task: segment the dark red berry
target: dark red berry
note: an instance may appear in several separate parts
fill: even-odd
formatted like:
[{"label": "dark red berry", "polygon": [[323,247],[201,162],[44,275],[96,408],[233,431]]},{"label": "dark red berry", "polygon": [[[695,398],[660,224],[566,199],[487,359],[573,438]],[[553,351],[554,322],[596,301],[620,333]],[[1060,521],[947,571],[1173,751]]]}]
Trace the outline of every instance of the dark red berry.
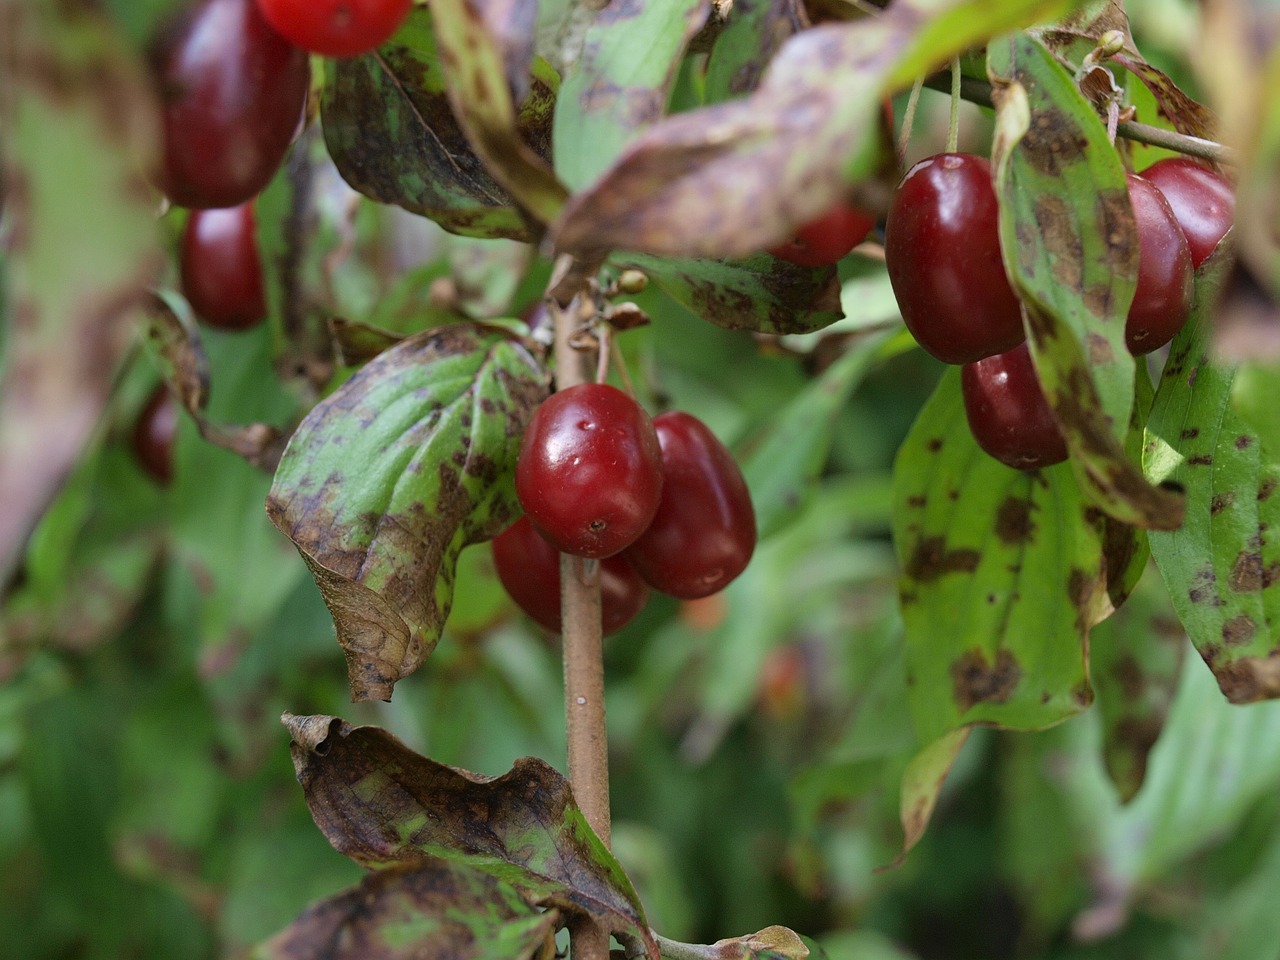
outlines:
[{"label": "dark red berry", "polygon": [[731,453],[700,420],[684,412],[667,412],[653,420],[661,446],[664,481],[660,505],[651,525],[625,553],[647,583],[660,591],[684,600],[707,596],[724,588],[745,569],[754,551],[757,535],[754,510],[745,480]]},{"label": "dark red berry", "polygon": [[866,238],[875,224],[875,217],[843,201],[825,215],[800,228],[792,239],[767,251],[774,256],[807,267],[819,267],[836,263]]},{"label": "dark red berry", "polygon": [[965,365],[962,369],[962,391],[968,423],[979,446],[992,457],[1016,469],[1029,470],[1051,465],[1065,460],[1069,453],[1038,380],[1026,342],[1007,352]]},{"label": "dark red berry", "polygon": [[307,54],[280,37],[264,20],[254,0],[205,0],[183,14],[166,29],[153,49],[152,62],[161,95],[164,150],[159,184],[173,203],[188,207],[230,207],[249,201],[263,189],[279,166],[300,123],[310,81]]},{"label": "dark red berry", "polygon": [[173,449],[177,431],[179,414],[177,402],[165,384],[161,383],[153,391],[135,422],[131,438],[133,451],[138,462],[145,472],[161,485],[166,486],[171,483],[173,476]]},{"label": "dark red berry", "polygon": [[[523,517],[491,542],[497,574],[507,592],[522,610],[543,627],[557,633],[561,630],[560,552],[538,533],[527,517]],[[649,589],[632,566],[620,555],[601,560],[602,629],[605,636],[619,631],[638,615],[648,601]]]},{"label": "dark red berry", "polygon": [[905,175],[893,196],[886,225],[885,259],[889,277],[906,326],[924,350],[946,363],[963,364],[1010,350],[1024,339],[1020,305],[1005,274],[998,234],[998,208],[988,160],[974,155],[943,153],[917,163]]},{"label": "dark red berry", "polygon": [[535,526],[558,550],[579,556],[601,558],[620,552],[642,533],[655,515],[663,485],[662,455],[653,423],[645,411],[628,394],[606,384],[583,384],[555,393],[536,410],[525,432],[516,471],[517,492],[524,509]]},{"label": "dark red berry", "polygon": [[1141,172],[1141,176],[1156,186],[1164,195],[1187,240],[1193,267],[1198,268],[1211,253],[1233,223],[1235,204],[1234,189],[1223,177],[1188,158],[1172,157],[1159,161]]},{"label": "dark red berry", "polygon": [[393,35],[412,8],[412,0],[258,0],[265,17],[280,34],[303,49],[330,57],[345,57],[364,53],[377,47]]},{"label": "dark red berry", "polygon": [[255,220],[252,203],[236,207],[193,211],[188,218],[182,240],[180,262],[182,290],[198,317],[213,327],[230,330],[244,330],[257,325],[266,315],[262,268],[257,245]]},{"label": "dark red berry", "polygon": [[1153,184],[1134,174],[1128,174],[1128,191],[1137,224],[1140,258],[1136,290],[1125,326],[1126,344],[1133,355],[1148,353],[1169,342],[1186,323],[1192,306],[1194,272],[1187,242],[1164,196]]}]

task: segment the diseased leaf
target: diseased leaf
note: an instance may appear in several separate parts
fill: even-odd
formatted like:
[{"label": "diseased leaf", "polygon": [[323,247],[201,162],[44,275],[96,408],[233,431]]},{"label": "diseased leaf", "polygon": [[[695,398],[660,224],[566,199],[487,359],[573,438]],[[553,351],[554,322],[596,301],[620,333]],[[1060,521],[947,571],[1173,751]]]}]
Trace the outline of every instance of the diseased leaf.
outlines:
[{"label": "diseased leaf", "polygon": [[351,727],[336,717],[299,717],[287,714],[282,719],[295,741],[292,748],[295,769],[316,823],[338,851],[369,868],[415,865],[436,858],[489,874],[542,905],[593,918],[613,931],[639,939],[654,960],[658,954],[636,894],[620,865],[591,830],[573,798],[568,782],[544,761],[524,757],[502,777],[488,778],[439,764],[413,752],[386,731],[375,727]]},{"label": "diseased leaf", "polygon": [[617,249],[680,257],[736,257],[768,248],[827,211],[848,192],[849,182],[874,167],[880,139],[869,135],[875,128],[882,98],[997,33],[1066,9],[1069,2],[1023,0],[994,4],[972,0],[898,0],[880,16],[803,31],[784,43],[755,93],[743,99],[676,115],[651,128],[626,149],[615,165],[590,188],[572,198],[554,232],[557,249],[589,259]]},{"label": "diseased leaf", "polygon": [[1010,469],[982,452],[969,432],[961,397],[959,368],[951,368],[921,413],[897,456],[894,471],[893,535],[902,570],[900,585],[912,715],[922,741],[929,742],[956,728],[978,722],[1018,729],[1040,729],[1080,712],[1092,702],[1086,659],[1088,629],[1109,610],[1103,566],[1101,516],[1084,502],[1070,467],[1064,464],[1029,473]]},{"label": "diseased leaf", "polygon": [[531,33],[520,50],[527,63],[516,65],[509,61],[511,33],[506,30],[505,43],[489,29],[510,19],[508,26],[524,25],[531,29],[536,16],[536,2],[504,0],[433,0],[430,8],[449,101],[455,117],[471,145],[496,180],[509,191],[519,205],[543,224],[556,218],[568,194],[546,160],[525,140],[516,100],[517,92],[508,85],[508,70],[521,76],[517,87],[529,87],[525,71],[532,48]]},{"label": "diseased leaf", "polygon": [[310,413],[289,441],[267,501],[268,516],[297,545],[329,606],[347,659],[354,699],[389,699],[395,682],[420,666],[438,641],[452,601],[454,565],[463,546],[491,538],[519,514],[512,476],[524,424],[548,390],[545,373],[523,343],[504,330],[473,324],[459,324],[413,335],[380,354]]},{"label": "diseased leaf", "polygon": [[900,801],[900,817],[904,835],[903,848],[896,865],[901,863],[907,854],[922,837],[930,820],[942,787],[957,757],[967,741],[972,728],[966,725],[946,733],[921,750],[909,763],[903,777]]},{"label": "diseased leaf", "polygon": [[1138,250],[1136,228],[1125,185],[1125,173],[1100,121],[1062,68],[1035,39],[1016,34],[989,46],[988,63],[997,109],[997,135],[993,154],[1002,251],[1010,280],[1022,300],[1029,341],[1037,372],[1072,454],[1071,459],[1087,497],[1114,519],[1144,528],[1173,529],[1181,522],[1182,504],[1178,495],[1149,485],[1120,442],[1129,424],[1134,394],[1134,361],[1124,343],[1124,327],[1137,276]]},{"label": "diseased leaf", "polygon": [[619,264],[640,269],[651,275],[667,294],[701,318],[726,329],[745,329],[763,333],[780,334],[811,332],[829,325],[842,318],[839,281],[833,268],[808,269],[763,253],[741,260],[696,260],[652,257],[637,253],[617,257]]},{"label": "diseased leaf", "polygon": [[707,62],[705,86],[707,102],[716,103],[746,95],[757,88],[767,66],[787,39],[805,27],[807,18],[796,0],[734,0],[727,22],[717,38]]},{"label": "diseased leaf", "polygon": [[[119,35],[94,12],[78,6],[6,3],[0,10],[5,55],[0,60],[0,113],[4,118],[2,169],[5,211],[4,355],[0,375],[0,490],[4,490],[0,521],[0,583],[6,583],[28,535],[67,477],[103,411],[138,315],[163,261],[154,216],[154,194],[142,175],[155,159],[159,131],[149,82]],[[93,227],[86,227],[85,211],[93,211]]]},{"label": "diseased leaf", "polygon": [[346,366],[360,366],[404,340],[405,336],[364,324],[336,318],[329,321],[329,327],[334,346],[337,362]]},{"label": "diseased leaf", "polygon": [[509,885],[482,871],[438,860],[424,859],[419,865],[385,868],[364,879],[357,887],[312,905],[291,926],[249,952],[249,960],[524,960],[554,956],[554,930],[558,912],[537,910]]},{"label": "diseased leaf", "polygon": [[[739,937],[722,939],[706,947],[697,948],[699,955],[713,957],[717,960],[805,960],[811,955],[811,949],[800,936],[787,927],[775,925],[751,934]],[[685,951],[677,949],[664,950],[663,956],[678,957],[686,956]],[[682,944],[671,947],[686,947]],[[660,941],[660,946],[667,945]]]},{"label": "diseased leaf", "polygon": [[1212,360],[1209,350],[1209,315],[1231,261],[1231,251],[1221,247],[1197,271],[1195,305],[1190,322],[1173,342],[1154,403],[1143,461],[1152,480],[1176,483],[1187,492],[1186,521],[1179,530],[1151,535],[1151,548],[1176,610],[1197,649],[1214,672],[1224,695],[1235,704],[1280,697],[1280,549],[1271,533],[1280,521],[1280,498],[1272,496],[1280,484],[1280,465],[1230,404],[1235,368]]},{"label": "diseased leaf", "polygon": [[[426,7],[416,6],[392,40],[365,56],[328,60],[321,109],[326,145],[343,176],[359,193],[428,217],[449,231],[469,236],[529,239],[535,234],[518,210],[515,199],[477,156],[450,107],[442,54],[438,48],[431,16]],[[544,61],[534,60],[530,92],[518,111],[517,125],[522,140],[543,160],[550,156],[551,112],[559,79]]]},{"label": "diseased leaf", "polygon": [[710,6],[708,0],[616,0],[601,7],[587,31],[581,53],[565,79],[556,103],[554,135],[556,171],[574,191],[591,184],[616,158],[626,145],[663,116],[685,47],[706,20]]}]

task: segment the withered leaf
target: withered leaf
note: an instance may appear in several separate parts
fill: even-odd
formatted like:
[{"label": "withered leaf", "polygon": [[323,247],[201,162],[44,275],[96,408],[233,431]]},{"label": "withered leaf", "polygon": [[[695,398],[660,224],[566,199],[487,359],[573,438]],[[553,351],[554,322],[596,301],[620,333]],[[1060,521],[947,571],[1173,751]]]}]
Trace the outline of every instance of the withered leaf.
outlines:
[{"label": "withered leaf", "polygon": [[310,906],[294,923],[250,952],[248,960],[529,960],[554,956],[554,929],[558,916],[556,910],[540,911],[525,900],[514,888],[487,873],[444,861],[425,859],[421,864],[379,870],[353,888]]},{"label": "withered leaf", "polygon": [[452,601],[454,569],[461,548],[493,537],[519,513],[514,487],[514,466],[525,424],[548,390],[546,373],[523,342],[507,331],[478,324],[461,323],[410,336],[376,357],[307,415],[287,446],[266,504],[268,515],[301,551],[333,616],[347,660],[354,699],[389,699],[395,682],[420,666],[438,641]]},{"label": "withered leaf", "polygon": [[282,719],[294,739],[292,754],[297,775],[316,823],[337,850],[365,867],[411,866],[437,858],[493,875],[542,906],[592,917],[612,931],[642,941],[652,960],[659,955],[636,892],[617,861],[591,830],[573,798],[568,780],[537,758],[521,758],[506,775],[490,778],[440,764],[414,753],[388,732],[376,727],[353,728],[338,718],[321,716],[300,717],[286,714]]}]

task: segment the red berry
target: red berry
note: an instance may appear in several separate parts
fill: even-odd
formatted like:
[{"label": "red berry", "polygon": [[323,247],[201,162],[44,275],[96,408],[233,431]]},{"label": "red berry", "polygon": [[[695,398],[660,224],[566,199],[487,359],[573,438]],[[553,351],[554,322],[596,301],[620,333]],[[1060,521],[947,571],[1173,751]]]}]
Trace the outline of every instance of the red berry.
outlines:
[{"label": "red berry", "polygon": [[[497,575],[507,592],[523,611],[544,628],[559,633],[561,625],[560,552],[539,534],[527,517],[522,517],[491,543]],[[638,615],[648,601],[649,589],[632,566],[619,555],[601,560],[602,629],[605,636],[619,631]]]},{"label": "red berry", "polygon": [[962,368],[962,390],[968,423],[979,446],[992,457],[1016,469],[1031,470],[1061,462],[1068,457],[1067,448],[1039,383],[1026,342],[1007,352],[968,364]]},{"label": "red berry", "polygon": [[1007,351],[1025,339],[1020,306],[1005,274],[998,234],[998,208],[988,160],[974,155],[943,153],[917,163],[904,175],[891,203],[886,226],[885,256],[889,277],[905,323],[922,348],[945,363],[964,364]]},{"label": "red berry", "polygon": [[667,412],[653,420],[661,446],[664,482],[660,504],[651,524],[625,554],[650,586],[683,600],[707,596],[724,588],[745,569],[753,552],[757,536],[754,511],[747,485],[731,453],[700,420],[684,412]]},{"label": "red berry", "polygon": [[165,384],[161,383],[153,391],[135,423],[131,438],[133,451],[138,462],[145,472],[161,485],[166,486],[171,483],[173,475],[173,449],[177,431],[179,414],[176,400]]},{"label": "red berry", "polygon": [[663,485],[662,455],[654,425],[645,411],[628,394],[606,384],[580,384],[552,395],[534,414],[524,434],[516,472],[517,493],[528,516],[541,533],[562,552],[600,559],[622,551],[646,529],[657,509]]},{"label": "red berry", "polygon": [[364,53],[377,47],[393,35],[412,8],[412,0],[258,0],[265,17],[280,34],[305,50],[331,57],[345,57]]},{"label": "red berry", "polygon": [[1126,322],[1126,344],[1133,355],[1148,353],[1169,342],[1181,330],[1189,316],[1193,299],[1193,267],[1187,243],[1170,207],[1160,190],[1140,176],[1128,174],[1128,193],[1137,223],[1140,258],[1136,291]]},{"label": "red berry", "polygon": [[228,207],[247,202],[263,189],[281,163],[301,119],[310,80],[307,54],[281,38],[263,19],[254,0],[206,0],[177,18],[162,34],[151,56],[162,102],[164,150],[160,184],[173,203],[188,207]]},{"label": "red berry", "polygon": [[1164,195],[1187,240],[1193,267],[1198,268],[1211,253],[1233,223],[1235,204],[1234,191],[1230,184],[1218,174],[1187,158],[1174,157],[1159,161],[1141,172],[1141,176],[1156,186]]},{"label": "red berry", "polygon": [[773,256],[807,267],[819,267],[836,263],[866,238],[875,224],[875,217],[843,201],[825,215],[800,228],[790,241],[768,250]]},{"label": "red berry", "polygon": [[256,227],[252,203],[247,203],[237,207],[193,211],[188,218],[182,239],[180,268],[183,293],[198,316],[212,327],[230,330],[244,330],[257,325],[266,315],[262,270],[256,238]]}]

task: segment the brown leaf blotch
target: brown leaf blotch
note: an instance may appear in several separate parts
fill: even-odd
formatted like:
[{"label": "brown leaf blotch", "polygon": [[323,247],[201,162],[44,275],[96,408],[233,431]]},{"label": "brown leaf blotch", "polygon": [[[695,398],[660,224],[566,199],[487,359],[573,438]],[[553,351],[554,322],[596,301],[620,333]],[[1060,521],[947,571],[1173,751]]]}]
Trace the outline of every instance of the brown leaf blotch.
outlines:
[{"label": "brown leaf blotch", "polygon": [[1188,590],[1188,599],[1193,603],[1215,607],[1222,606],[1224,602],[1221,597],[1218,590],[1216,573],[1211,562],[1197,570],[1191,578]]},{"label": "brown leaf blotch", "polygon": [[1280,480],[1274,477],[1268,477],[1263,482],[1259,488],[1256,499],[1260,502],[1266,501],[1272,494],[1275,490]]},{"label": "brown leaf blotch", "polygon": [[1214,460],[1212,454],[1200,454],[1188,458],[1187,463],[1194,466],[1208,466],[1213,464]]},{"label": "brown leaf blotch", "polygon": [[1228,580],[1228,587],[1235,592],[1256,592],[1263,588],[1264,571],[1262,559],[1259,553],[1244,550],[1239,553],[1233,565]]},{"label": "brown leaf blotch", "polygon": [[945,540],[942,536],[926,537],[918,542],[905,571],[909,577],[921,583],[928,583],[948,573],[959,572],[969,573],[976,569],[981,556],[977,550],[965,548],[952,550],[947,549]]},{"label": "brown leaf blotch", "polygon": [[997,652],[994,667],[989,661],[985,652],[975,646],[952,663],[950,671],[953,681],[954,697],[961,711],[966,711],[978,703],[1004,703],[1009,699],[1021,678],[1023,672],[1010,650],[1002,649]]},{"label": "brown leaf blotch", "polygon": [[1126,701],[1136,701],[1142,694],[1145,687],[1145,681],[1142,668],[1136,658],[1131,654],[1126,653],[1113,664],[1111,670],[1113,676],[1116,680]]},{"label": "brown leaf blotch", "polygon": [[1005,499],[998,508],[995,527],[996,534],[1003,543],[1011,546],[1029,543],[1032,539],[1036,526],[1031,517],[1031,512],[1036,506],[1030,499],[1010,496]]},{"label": "brown leaf blotch", "polygon": [[1254,441],[1253,437],[1246,435],[1241,435],[1236,438],[1234,444],[1237,450],[1245,450],[1249,448]]},{"label": "brown leaf blotch", "polygon": [[1228,646],[1238,646],[1248,643],[1256,633],[1257,625],[1253,618],[1246,614],[1239,614],[1226,621],[1222,627],[1222,636],[1224,644]]},{"label": "brown leaf blotch", "polygon": [[[1280,697],[1280,650],[1274,650],[1264,657],[1244,657],[1225,664],[1211,663],[1223,695],[1233,704],[1242,704]],[[1208,662],[1207,649],[1204,654]]]},{"label": "brown leaf blotch", "polygon": [[1210,505],[1210,511],[1211,515],[1215,516],[1232,506],[1235,500],[1235,495],[1234,491],[1226,491],[1223,493],[1217,494],[1212,497]]}]

